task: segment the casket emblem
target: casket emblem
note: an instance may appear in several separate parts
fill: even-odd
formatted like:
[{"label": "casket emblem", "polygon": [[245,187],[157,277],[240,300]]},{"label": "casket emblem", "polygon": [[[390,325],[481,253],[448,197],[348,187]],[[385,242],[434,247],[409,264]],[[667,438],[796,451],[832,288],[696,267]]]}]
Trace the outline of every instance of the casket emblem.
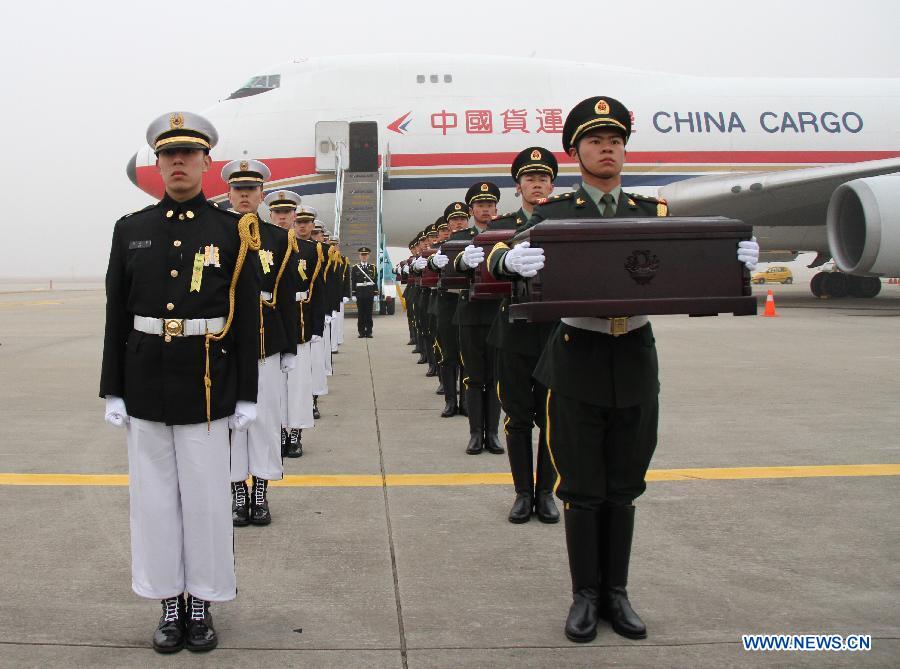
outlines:
[{"label": "casket emblem", "polygon": [[654,277],[659,267],[660,263],[659,258],[648,250],[636,250],[626,259],[624,268],[639,285],[647,285]]}]

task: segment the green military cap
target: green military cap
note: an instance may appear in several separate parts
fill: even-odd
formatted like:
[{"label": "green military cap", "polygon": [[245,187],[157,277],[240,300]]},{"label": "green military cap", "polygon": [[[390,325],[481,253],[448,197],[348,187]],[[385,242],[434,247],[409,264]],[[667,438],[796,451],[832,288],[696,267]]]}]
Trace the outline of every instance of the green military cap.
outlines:
[{"label": "green military cap", "polygon": [[254,188],[262,186],[264,182],[270,178],[271,174],[270,170],[263,162],[251,159],[249,160],[235,160],[228,163],[222,168],[221,177],[230,187],[237,188]]},{"label": "green military cap", "polygon": [[268,194],[264,199],[264,204],[271,210],[278,210],[295,209],[300,205],[301,197],[292,191],[275,191]]},{"label": "green military cap", "polygon": [[437,236],[437,224],[433,223],[425,228],[426,236]]},{"label": "green military cap", "polygon": [[367,254],[372,252],[371,251],[368,247],[364,246],[363,246],[358,249],[358,253],[363,254],[363,253]]},{"label": "green military cap", "polygon": [[215,146],[218,140],[218,134],[212,123],[204,117],[190,112],[176,111],[160,116],[149,125],[146,134],[147,141],[155,153],[165,149],[184,148],[209,150]]},{"label": "green military cap", "polygon": [[564,124],[562,139],[563,147],[566,152],[577,144],[578,140],[588,131],[601,127],[609,127],[617,129],[622,133],[627,144],[631,131],[631,116],[627,108],[619,101],[609,97],[594,96],[578,103],[569,113]]},{"label": "green military cap", "polygon": [[469,206],[478,201],[498,202],[500,197],[500,192],[499,187],[490,182],[478,182],[469,188],[464,199]]},{"label": "green military cap", "polygon": [[417,245],[419,241],[418,237],[408,243],[408,248],[411,249],[415,247]]},{"label": "green military cap", "polygon": [[315,208],[305,205],[301,205],[297,207],[296,217],[298,222],[311,220],[315,219],[317,215],[317,211]]},{"label": "green military cap", "polygon": [[465,202],[460,202],[459,201],[450,203],[445,209],[444,214],[444,219],[449,222],[450,218],[457,217],[469,218],[469,212],[468,207]]},{"label": "green military cap", "polygon": [[514,181],[518,181],[519,177],[528,173],[542,173],[550,175],[551,181],[555,179],[558,173],[558,163],[556,157],[548,150],[542,147],[530,147],[520,152],[513,161],[511,168],[511,175]]}]

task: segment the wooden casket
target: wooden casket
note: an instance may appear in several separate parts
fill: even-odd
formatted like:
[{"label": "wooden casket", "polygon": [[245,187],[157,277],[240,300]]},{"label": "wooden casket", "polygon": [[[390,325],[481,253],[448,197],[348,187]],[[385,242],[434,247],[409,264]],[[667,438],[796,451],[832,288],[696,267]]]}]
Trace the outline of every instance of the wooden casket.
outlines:
[{"label": "wooden casket", "polygon": [[441,252],[449,258],[449,263],[441,270],[438,286],[441,289],[467,289],[469,286],[469,276],[456,270],[455,266],[455,262],[459,253],[472,242],[465,240],[448,240],[443,243],[440,248]]},{"label": "wooden casket", "polygon": [[470,297],[477,300],[499,300],[511,295],[512,284],[508,281],[496,279],[489,273],[487,259],[497,242],[509,242],[510,238],[515,234],[515,230],[488,230],[479,234],[474,238],[473,243],[483,249],[485,254],[485,261],[475,269]]},{"label": "wooden casket", "polygon": [[[421,274],[420,284],[422,287],[435,288],[441,275],[426,265]],[[429,249],[422,252],[421,257],[429,258],[436,253],[436,249]]]},{"label": "wooden casket", "polygon": [[550,321],[565,317],[612,317],[661,314],[685,314],[703,316],[731,313],[735,315],[755,315],[757,308],[756,298],[752,296],[749,271],[736,258],[738,242],[752,238],[752,226],[741,221],[719,217],[670,217],[666,218],[582,219],[544,221],[516,236],[513,243],[529,240],[532,246],[545,249],[545,266],[534,279],[517,281],[515,303],[510,308],[510,320]]}]

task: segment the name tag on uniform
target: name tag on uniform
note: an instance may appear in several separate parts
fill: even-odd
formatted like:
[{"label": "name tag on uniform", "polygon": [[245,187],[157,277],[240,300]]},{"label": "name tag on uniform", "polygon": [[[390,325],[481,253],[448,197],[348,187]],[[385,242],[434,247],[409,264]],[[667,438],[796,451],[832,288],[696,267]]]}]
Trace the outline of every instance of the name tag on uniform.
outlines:
[{"label": "name tag on uniform", "polygon": [[189,292],[199,292],[201,287],[202,277],[205,258],[205,253],[196,253],[194,259],[191,281]]},{"label": "name tag on uniform", "polygon": [[151,245],[151,240],[134,240],[129,242],[128,248],[129,250],[136,249],[140,249],[149,248]]}]

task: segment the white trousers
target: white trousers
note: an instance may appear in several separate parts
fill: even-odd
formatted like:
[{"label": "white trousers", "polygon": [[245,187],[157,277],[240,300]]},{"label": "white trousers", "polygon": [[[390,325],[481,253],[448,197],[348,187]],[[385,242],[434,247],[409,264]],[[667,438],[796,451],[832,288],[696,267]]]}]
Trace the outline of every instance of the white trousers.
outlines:
[{"label": "white trousers", "polygon": [[281,424],[289,429],[309,429],[314,427],[313,408],[313,396],[311,346],[308,342],[298,345],[296,363],[294,369],[284,376],[282,384],[282,411]]},{"label": "white trousers", "polygon": [[[311,344],[311,362],[312,394],[319,396],[328,395],[328,387],[325,369],[325,337]],[[327,332],[327,325],[325,331]]]},{"label": "white trousers", "polygon": [[342,301],[339,307],[339,314],[337,318],[338,326],[338,338],[337,340],[339,345],[344,343],[344,327],[345,323],[344,316],[344,304]]},{"label": "white trousers", "polygon": [[331,352],[337,352],[341,333],[341,328],[340,313],[336,311],[332,313],[332,319],[331,326],[332,330],[331,335]]},{"label": "white trousers", "polygon": [[280,433],[282,422],[282,392],[286,375],[280,371],[280,353],[276,353],[258,362],[258,380],[257,417],[247,430],[233,431],[231,435],[231,482],[245,481],[250,474],[266,480],[279,480],[283,478],[283,469],[281,456]]},{"label": "white trousers", "polygon": [[127,427],[132,565],[132,588],[137,595],[153,599],[165,599],[186,592],[209,601],[227,601],[235,598],[236,590],[231,509],[228,426],[225,418],[213,421],[208,428],[206,423],[178,426],[132,418]]},{"label": "white trousers", "polygon": [[323,357],[326,376],[333,376],[332,359],[332,355],[333,327],[333,323],[329,323],[325,325],[323,337],[324,343]]}]

